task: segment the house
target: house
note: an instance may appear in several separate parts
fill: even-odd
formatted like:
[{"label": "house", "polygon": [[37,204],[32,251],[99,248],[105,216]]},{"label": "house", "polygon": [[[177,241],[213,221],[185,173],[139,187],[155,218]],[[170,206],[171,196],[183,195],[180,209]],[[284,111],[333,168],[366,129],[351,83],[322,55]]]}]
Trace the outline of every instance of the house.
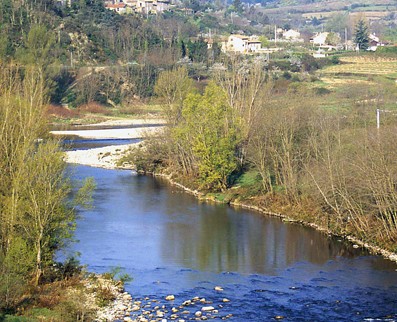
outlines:
[{"label": "house", "polygon": [[122,2],[117,2],[119,3],[111,3],[105,4],[105,8],[112,11],[116,12],[120,14],[123,14],[127,12],[127,6],[126,4]]},{"label": "house", "polygon": [[283,39],[290,41],[302,41],[300,32],[299,32],[295,30],[291,29],[287,31],[283,31],[282,35]]},{"label": "house", "polygon": [[258,38],[254,39],[249,39],[247,42],[247,51],[252,53],[259,52],[261,48],[261,40],[260,42]]},{"label": "house", "polygon": [[138,0],[137,3],[136,8],[136,12],[143,13],[141,14],[146,14],[153,13],[154,11],[154,0]]},{"label": "house", "polygon": [[261,49],[261,40],[260,42],[257,36],[234,35],[230,35],[227,41],[222,44],[222,51],[226,52],[247,53],[252,53],[259,52]]},{"label": "house", "polygon": [[170,0],[105,0],[105,8],[116,12],[121,14],[126,13],[136,12],[147,15],[150,14],[157,14],[157,13],[169,10],[170,4]]},{"label": "house", "polygon": [[226,51],[238,52],[242,53],[246,51],[247,49],[247,42],[249,39],[249,37],[248,36],[240,35],[230,35],[226,43]]},{"label": "house", "polygon": [[376,51],[379,46],[384,46],[385,44],[380,41],[379,37],[378,37],[374,34],[370,34],[369,37],[369,45],[367,50],[370,51]]},{"label": "house", "polygon": [[127,6],[128,7],[132,9],[135,10],[137,6],[137,0],[125,0],[123,1]]},{"label": "house", "polygon": [[310,40],[310,41],[313,45],[322,46],[326,44],[326,40],[327,38],[329,33],[327,32],[322,32],[320,33],[316,33]]},{"label": "house", "polygon": [[168,11],[170,7],[170,1],[166,0],[157,0],[157,3],[156,10],[158,13],[166,11]]}]

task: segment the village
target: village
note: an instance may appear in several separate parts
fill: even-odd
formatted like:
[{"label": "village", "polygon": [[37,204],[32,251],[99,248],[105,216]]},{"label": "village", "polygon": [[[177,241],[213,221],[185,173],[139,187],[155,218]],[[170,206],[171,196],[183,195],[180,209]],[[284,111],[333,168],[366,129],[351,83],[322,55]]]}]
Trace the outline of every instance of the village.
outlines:
[{"label": "village", "polygon": [[[223,53],[235,53],[248,55],[257,54],[263,54],[268,55],[275,52],[283,50],[286,44],[299,45],[310,45],[313,57],[318,58],[323,58],[333,51],[345,50],[354,51],[359,51],[359,49],[352,39],[347,39],[347,34],[342,35],[336,32],[328,32],[326,31],[316,32],[310,37],[309,41],[303,37],[299,31],[295,29],[283,29],[275,25],[273,39],[269,39],[260,35],[232,34],[230,36],[220,35],[213,36],[210,34],[200,35],[208,45],[208,49],[211,49],[215,41],[220,45]],[[138,13],[144,15],[156,15],[168,11],[178,10],[190,15],[194,13],[192,10],[183,6],[174,0],[105,0],[105,8],[120,14],[125,14]],[[378,47],[388,45],[387,41],[383,43],[375,33],[370,33],[367,51],[376,51]]]},{"label": "village", "polygon": [[[246,55],[267,55],[283,50],[288,47],[290,49],[306,47],[314,58],[323,58],[338,51],[358,51],[363,50],[354,42],[352,32],[348,33],[347,28],[343,31],[325,31],[322,25],[314,28],[309,35],[306,29],[303,33],[299,28],[284,25],[282,28],[275,23],[274,25],[268,24],[267,31],[262,33],[258,30],[254,33],[248,31],[243,28],[237,32],[232,32],[228,35],[223,32],[215,30],[211,33],[211,28],[205,28],[209,31],[205,33],[202,32],[191,39],[201,39],[207,43],[208,50],[216,43],[223,53],[236,53]],[[194,12],[194,10],[180,1],[176,0],[104,0],[104,5],[106,9],[121,15],[137,14],[146,18],[154,17],[168,12],[170,14],[180,14],[191,17],[202,16],[203,12]],[[368,36],[368,46],[364,50],[374,52],[380,47],[389,45],[388,42],[380,39],[379,35],[369,29]],[[71,6],[76,0],[58,0],[58,3],[63,6]],[[235,12],[231,12],[230,17],[232,21],[235,14],[235,19],[240,16]],[[255,8],[260,7],[260,4],[254,4],[249,8]]]}]

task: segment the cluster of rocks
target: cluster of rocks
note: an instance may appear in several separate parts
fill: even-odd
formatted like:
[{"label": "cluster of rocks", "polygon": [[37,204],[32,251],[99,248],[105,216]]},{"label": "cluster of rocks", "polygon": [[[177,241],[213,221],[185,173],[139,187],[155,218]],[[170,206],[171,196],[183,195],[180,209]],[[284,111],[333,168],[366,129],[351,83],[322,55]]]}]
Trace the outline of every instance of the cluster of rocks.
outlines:
[{"label": "cluster of rocks", "polygon": [[[220,320],[226,320],[232,317],[232,314],[226,314],[221,312],[230,300],[226,298],[218,297],[216,299],[210,300],[197,296],[186,300],[178,299],[173,295],[169,295],[164,298],[159,299],[147,297],[133,300],[131,295],[124,290],[122,285],[111,280],[104,278],[100,275],[95,275],[94,279],[88,280],[85,286],[87,290],[90,290],[90,294],[97,298],[101,290],[106,290],[107,294],[113,297],[113,300],[108,303],[105,307],[97,308],[96,317],[94,321],[100,322],[111,321],[136,322],[167,322],[174,321],[178,322],[193,321],[203,321],[215,319]],[[224,291],[218,286],[214,288],[217,293]]]},{"label": "cluster of rocks", "polygon": [[95,307],[95,317],[94,321],[111,321],[124,320],[124,318],[129,316],[132,311],[132,296],[128,293],[124,291],[124,288],[122,283],[99,274],[91,274],[84,282],[85,289],[89,295],[89,299],[93,302],[91,307]]},{"label": "cluster of rocks", "polygon": [[130,294],[126,292],[119,292],[116,296],[115,300],[105,307],[98,311],[96,321],[131,321],[130,317],[133,307],[132,302],[132,298]]},{"label": "cluster of rocks", "polygon": [[131,316],[124,319],[127,322],[162,322],[175,321],[179,322],[192,321],[204,321],[214,319],[221,320],[226,320],[232,317],[232,314],[222,314],[221,311],[230,300],[226,298],[219,299],[216,303],[205,298],[195,297],[185,300],[177,300],[174,295],[169,295],[162,299],[151,299],[147,297],[141,300],[133,302],[132,311]]}]

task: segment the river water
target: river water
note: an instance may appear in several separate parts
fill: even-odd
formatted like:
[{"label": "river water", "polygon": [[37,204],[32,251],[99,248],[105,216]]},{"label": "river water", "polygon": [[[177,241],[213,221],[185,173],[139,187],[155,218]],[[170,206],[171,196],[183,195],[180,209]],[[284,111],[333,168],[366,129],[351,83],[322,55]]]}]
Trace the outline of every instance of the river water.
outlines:
[{"label": "river water", "polygon": [[[120,267],[134,279],[125,286],[135,299],[156,299],[160,305],[176,306],[196,296],[204,298],[220,312],[212,315],[214,321],[221,321],[232,314],[230,321],[270,321],[283,318],[284,321],[397,321],[397,265],[378,256],[371,256],[365,250],[353,248],[351,244],[324,235],[314,230],[244,210],[238,210],[222,205],[204,203],[159,179],[134,174],[130,171],[110,170],[80,166],[70,166],[70,176],[75,179],[94,177],[98,186],[93,196],[95,208],[88,210],[81,210],[75,235],[78,242],[72,245],[68,252],[81,252],[80,263],[88,266],[88,270],[100,273],[108,271],[113,267]],[[200,307],[197,303],[183,319],[187,320],[194,319],[194,314]],[[175,300],[172,304],[164,300],[165,295],[175,294]],[[221,286],[223,291],[214,290],[215,286]],[[223,303],[224,297],[231,301]]]}]

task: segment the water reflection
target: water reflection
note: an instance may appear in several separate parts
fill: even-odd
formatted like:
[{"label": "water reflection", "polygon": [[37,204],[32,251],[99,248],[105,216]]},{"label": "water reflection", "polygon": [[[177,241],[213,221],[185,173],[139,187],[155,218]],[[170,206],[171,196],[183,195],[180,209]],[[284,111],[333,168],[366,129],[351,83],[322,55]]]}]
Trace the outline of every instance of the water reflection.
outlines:
[{"label": "water reflection", "polygon": [[196,203],[195,207],[191,207],[192,200],[187,200],[186,196],[177,193],[173,198],[168,198],[167,209],[178,209],[178,221],[173,215],[168,221],[162,237],[162,252],[164,261],[176,261],[189,268],[217,272],[229,271],[247,274],[254,273],[273,275],[296,262],[305,261],[315,264],[322,264],[338,256],[356,256],[363,253],[337,241],[328,238],[322,234],[311,229],[296,225],[286,224],[279,219],[263,217],[259,215],[236,212],[228,207],[220,205],[216,206]]},{"label": "water reflection", "polygon": [[[136,263],[146,263],[147,251],[156,256],[156,267],[175,266],[216,273],[223,272],[236,272],[246,274],[258,273],[259,274],[274,275],[298,262],[309,262],[317,265],[321,265],[339,256],[352,257],[368,254],[311,229],[292,224],[285,224],[281,220],[243,211],[237,211],[225,205],[211,205],[203,203],[173,187],[166,188],[167,183],[161,180],[144,176],[133,176],[127,172],[103,170],[84,167],[84,172],[96,176],[99,188],[95,194],[96,208],[92,212],[99,219],[104,238],[109,238],[104,234],[116,232],[121,243],[121,249],[144,244],[144,250],[136,248],[127,252],[133,255]],[[95,226],[100,223],[90,223]],[[119,257],[126,256],[120,253]]]}]

